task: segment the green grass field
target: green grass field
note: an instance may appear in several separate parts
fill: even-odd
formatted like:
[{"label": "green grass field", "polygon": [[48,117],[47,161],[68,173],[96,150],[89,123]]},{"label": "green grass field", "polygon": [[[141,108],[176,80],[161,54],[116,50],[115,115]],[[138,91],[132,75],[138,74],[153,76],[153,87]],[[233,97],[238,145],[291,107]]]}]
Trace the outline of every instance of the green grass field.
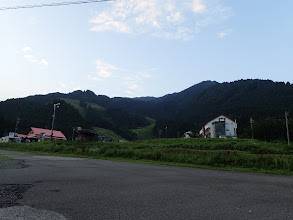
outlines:
[{"label": "green grass field", "polygon": [[[147,140],[155,138],[154,134],[153,133],[153,129],[155,125],[156,121],[155,119],[147,118],[150,123],[150,125],[146,126],[141,128],[141,132],[140,134],[141,140]],[[133,132],[137,134],[138,134],[138,129],[132,129],[132,133]]]},{"label": "green grass field", "polygon": [[152,139],[139,142],[128,142],[122,143],[114,142],[110,143],[90,142],[80,142],[60,141],[33,143],[24,144],[4,143],[0,144],[0,149],[42,153],[48,154],[70,156],[96,158],[153,163],[160,164],[218,169],[259,172],[293,175],[293,147],[289,146],[285,143],[271,143],[248,139]]},{"label": "green grass field", "polygon": [[[84,108],[80,106],[80,101],[78,100],[72,99],[62,98],[62,100],[63,100],[68,104],[72,105],[73,107],[77,109],[82,116],[83,117],[85,118],[85,110]],[[84,102],[93,108],[97,109],[97,110],[101,111],[105,110],[105,108],[94,103]]]},{"label": "green grass field", "polygon": [[103,128],[96,127],[93,129],[109,139],[111,139],[115,142],[119,141],[120,140],[124,140],[124,138],[114,132],[114,131]]}]

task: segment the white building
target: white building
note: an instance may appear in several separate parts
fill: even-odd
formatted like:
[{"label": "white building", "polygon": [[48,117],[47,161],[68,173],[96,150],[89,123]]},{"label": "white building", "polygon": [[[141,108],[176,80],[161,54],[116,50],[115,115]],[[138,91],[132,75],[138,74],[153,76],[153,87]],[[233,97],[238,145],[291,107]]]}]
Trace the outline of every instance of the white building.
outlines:
[{"label": "white building", "polygon": [[184,138],[191,138],[193,135],[194,134],[190,131],[184,133]]},{"label": "white building", "polygon": [[4,136],[6,137],[1,137],[0,139],[0,143],[8,143],[10,140],[9,136]]},{"label": "white building", "polygon": [[0,143],[5,143],[12,142],[21,143],[21,137],[16,136],[19,134],[13,132],[9,132],[9,135],[4,137],[1,137],[0,139]]},{"label": "white building", "polygon": [[207,137],[213,138],[226,137],[233,138],[237,138],[237,125],[236,120],[234,121],[224,115],[221,115],[208,122],[203,126],[199,133],[201,137],[202,137],[209,138]]}]

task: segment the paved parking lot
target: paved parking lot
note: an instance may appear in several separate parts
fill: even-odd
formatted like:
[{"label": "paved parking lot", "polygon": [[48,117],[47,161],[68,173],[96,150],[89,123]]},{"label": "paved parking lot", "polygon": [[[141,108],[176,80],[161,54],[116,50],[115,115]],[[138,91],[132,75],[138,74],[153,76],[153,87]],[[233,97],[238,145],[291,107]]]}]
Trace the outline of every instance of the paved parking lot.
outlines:
[{"label": "paved parking lot", "polygon": [[17,199],[16,205],[8,208],[4,207],[0,208],[0,220],[9,213],[17,213],[24,216],[34,215],[39,220],[43,214],[44,219],[187,219],[293,219],[293,178],[289,176],[271,175],[263,174],[202,169],[177,167],[101,160],[45,156],[12,152],[0,151],[0,154],[24,161],[27,167],[1,169],[0,185],[5,186],[14,184],[30,186],[22,194],[21,198]]}]

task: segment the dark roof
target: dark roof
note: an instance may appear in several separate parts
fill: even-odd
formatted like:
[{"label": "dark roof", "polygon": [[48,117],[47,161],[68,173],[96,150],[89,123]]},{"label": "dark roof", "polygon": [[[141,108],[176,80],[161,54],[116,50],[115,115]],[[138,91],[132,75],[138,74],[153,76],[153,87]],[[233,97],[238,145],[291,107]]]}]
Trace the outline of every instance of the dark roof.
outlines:
[{"label": "dark roof", "polygon": [[84,129],[78,130],[77,128],[76,132],[78,133],[91,134],[98,135],[100,134],[90,129]]}]

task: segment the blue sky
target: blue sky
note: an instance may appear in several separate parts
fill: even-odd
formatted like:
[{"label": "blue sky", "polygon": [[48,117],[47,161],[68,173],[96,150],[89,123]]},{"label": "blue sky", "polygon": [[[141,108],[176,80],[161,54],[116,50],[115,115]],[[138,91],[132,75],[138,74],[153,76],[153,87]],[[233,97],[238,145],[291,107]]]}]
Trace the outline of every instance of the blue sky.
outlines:
[{"label": "blue sky", "polygon": [[[178,92],[202,81],[211,80],[226,82],[251,78],[268,79],[293,83],[293,24],[293,0],[274,1],[269,0],[115,0],[117,1],[77,5],[0,11],[0,73],[1,79],[0,100],[54,92],[68,93],[78,89],[83,90],[92,90],[97,94],[125,97],[153,96],[158,97],[169,93]],[[58,2],[63,2],[67,0],[1,0],[0,8],[18,5],[29,5]]]}]

